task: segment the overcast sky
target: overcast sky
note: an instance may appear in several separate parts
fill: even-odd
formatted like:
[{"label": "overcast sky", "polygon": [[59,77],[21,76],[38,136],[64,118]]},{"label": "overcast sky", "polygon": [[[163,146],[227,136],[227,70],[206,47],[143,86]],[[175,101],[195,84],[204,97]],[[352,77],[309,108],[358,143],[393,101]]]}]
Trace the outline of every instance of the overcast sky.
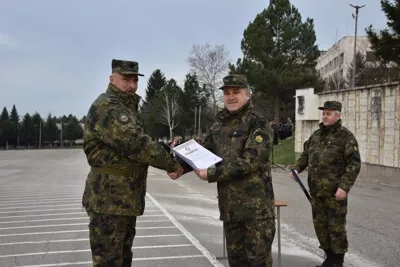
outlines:
[{"label": "overcast sky", "polygon": [[[49,112],[56,116],[72,114],[80,118],[85,115],[91,103],[107,86],[113,58],[138,61],[140,70],[145,76],[140,80],[138,93],[144,98],[147,79],[153,70],[160,68],[168,78],[175,78],[181,85],[188,70],[186,59],[193,44],[223,44],[230,53],[231,60],[235,62],[241,55],[240,44],[244,30],[250,21],[269,4],[267,0],[125,0],[108,1],[104,0],[70,0],[66,1],[44,0],[27,1],[19,0],[0,0],[0,108],[6,106],[10,110],[15,103],[21,117],[27,112],[31,113],[38,112],[45,118]],[[327,49],[333,45],[335,41],[346,35],[354,35],[354,21],[351,15],[353,11],[349,4],[359,5],[368,4],[360,11],[359,24],[359,35],[365,35],[365,28],[372,23],[377,28],[386,27],[386,18],[380,10],[379,0],[294,0],[290,2],[299,9],[303,18],[310,17],[314,19],[318,45],[322,49]]]}]

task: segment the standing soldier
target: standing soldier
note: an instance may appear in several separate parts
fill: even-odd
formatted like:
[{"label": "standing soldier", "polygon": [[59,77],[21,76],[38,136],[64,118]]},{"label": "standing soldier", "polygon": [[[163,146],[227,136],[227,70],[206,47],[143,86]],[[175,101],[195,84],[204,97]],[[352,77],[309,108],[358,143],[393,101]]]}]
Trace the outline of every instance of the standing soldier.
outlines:
[{"label": "standing soldier", "polygon": [[131,266],[132,258],[131,248],[136,232],[136,217],[144,213],[145,205],[146,185],[147,173],[149,165],[167,171],[172,179],[178,178],[182,173],[180,165],[166,152],[162,146],[152,140],[145,132],[143,122],[138,114],[138,107],[140,98],[136,93],[138,82],[138,76],[144,76],[138,72],[138,62],[118,60],[113,59],[112,64],[112,72],[107,90],[94,101],[88,112],[84,130],[84,149],[88,163],[91,167],[86,182],[82,203],[90,218],[89,227],[93,266],[98,267],[126,267]]},{"label": "standing soldier", "polygon": [[356,138],[348,129],[342,126],[341,119],[341,115],[342,103],[335,101],[326,101],[323,107],[319,107],[322,112],[322,122],[319,129],[314,132],[308,140],[304,144],[304,150],[299,158],[295,167],[295,172],[300,173],[308,166],[308,183],[313,205],[312,210],[314,227],[320,244],[320,248],[324,250],[327,256],[324,262],[316,267],[343,267],[344,255],[348,249],[348,243],[346,231],[346,220],[348,199],[347,196],[357,177],[360,171],[361,165],[361,161]]},{"label": "standing soldier", "polygon": [[230,75],[223,78],[224,109],[217,114],[215,123],[203,143],[205,147],[223,159],[216,167],[195,171],[200,178],[211,183],[217,182],[220,218],[223,222],[227,245],[228,259],[230,267],[239,267],[243,266],[254,267],[272,267],[272,260],[271,249],[275,233],[274,194],[273,190],[269,157],[272,141],[272,130],[267,120],[261,115],[253,111],[246,76],[242,75]]}]

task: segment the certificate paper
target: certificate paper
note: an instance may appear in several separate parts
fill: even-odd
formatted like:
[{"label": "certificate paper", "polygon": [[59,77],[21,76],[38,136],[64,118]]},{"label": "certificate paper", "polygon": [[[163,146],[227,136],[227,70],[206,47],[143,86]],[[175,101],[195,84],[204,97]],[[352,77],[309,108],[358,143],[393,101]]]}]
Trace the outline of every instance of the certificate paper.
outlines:
[{"label": "certificate paper", "polygon": [[178,146],[173,148],[173,150],[177,156],[178,156],[188,164],[194,169],[198,170],[199,169],[206,169],[223,160],[222,159],[205,148],[196,142],[196,141],[192,139]]}]

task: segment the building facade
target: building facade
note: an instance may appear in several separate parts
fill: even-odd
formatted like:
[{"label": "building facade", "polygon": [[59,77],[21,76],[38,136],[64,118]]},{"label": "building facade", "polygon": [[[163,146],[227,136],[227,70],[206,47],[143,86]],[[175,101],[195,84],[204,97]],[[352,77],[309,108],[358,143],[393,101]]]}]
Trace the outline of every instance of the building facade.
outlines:
[{"label": "building facade", "polygon": [[[334,45],[327,51],[323,51],[320,56],[317,60],[316,70],[317,70],[327,86],[335,86],[334,90],[335,89],[342,89],[349,86],[351,82],[352,73],[352,69],[354,54],[354,46],[355,36],[345,36],[338,42]],[[357,42],[356,53],[360,52],[361,54],[366,55],[370,50],[370,42],[366,36],[357,36]]]}]

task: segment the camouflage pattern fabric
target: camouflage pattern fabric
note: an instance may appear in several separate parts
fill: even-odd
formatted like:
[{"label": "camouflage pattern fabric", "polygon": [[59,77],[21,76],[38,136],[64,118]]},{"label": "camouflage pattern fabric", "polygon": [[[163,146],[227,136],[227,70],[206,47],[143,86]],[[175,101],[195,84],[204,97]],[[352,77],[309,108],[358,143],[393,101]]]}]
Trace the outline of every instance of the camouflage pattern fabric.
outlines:
[{"label": "camouflage pattern fabric", "polygon": [[[215,168],[208,168],[208,183],[217,182],[218,194],[218,202],[220,213],[220,219],[224,222],[228,247],[228,257],[233,266],[264,266],[268,262],[272,262],[270,250],[275,231],[274,194],[272,182],[269,156],[272,143],[272,130],[267,120],[252,110],[251,101],[236,112],[230,112],[225,109],[217,114],[217,120],[204,140],[203,144],[207,149],[224,159]],[[262,265],[257,265],[256,262],[265,263]],[[246,236],[246,238],[239,238],[238,236]],[[256,265],[247,265],[252,262]]]},{"label": "camouflage pattern fabric", "polygon": [[347,198],[343,200],[338,200],[334,197],[314,197],[312,200],[313,206],[312,210],[314,227],[316,232],[317,237],[320,243],[320,248],[326,250],[330,250],[337,254],[343,254],[347,252],[348,246],[346,227],[347,202]]},{"label": "camouflage pattern fabric", "polygon": [[308,183],[310,192],[315,206],[313,209],[313,217],[315,229],[323,249],[332,249],[335,253],[340,254],[347,250],[347,240],[345,227],[347,211],[347,201],[340,200],[336,200],[334,196],[338,188],[340,188],[348,193],[354,184],[361,168],[361,160],[357,141],[355,137],[347,128],[343,127],[340,120],[330,127],[326,127],[321,123],[319,129],[313,133],[309,139],[304,144],[304,149],[294,168],[300,173],[308,166]]},{"label": "camouflage pattern fabric", "polygon": [[336,124],[326,128],[321,122],[319,129],[313,133],[309,139],[304,143],[304,149],[297,162],[295,169],[300,173],[308,166],[308,182],[311,195],[320,196],[334,196],[338,187],[339,187],[348,193],[356,180],[361,168],[361,160],[357,141],[355,137],[347,128],[343,127],[340,119]]},{"label": "camouflage pattern fabric", "polygon": [[223,86],[219,88],[222,90],[227,87],[228,87],[247,88],[248,84],[247,83],[247,78],[245,75],[233,74],[234,75],[229,75],[224,77],[223,80]]},{"label": "camouflage pattern fabric", "polygon": [[92,257],[93,267],[130,267],[132,263],[132,253],[131,249],[136,232],[135,228],[136,224],[136,216],[121,216],[101,214],[89,212],[90,222],[89,226],[90,232],[90,244],[92,252]]},{"label": "camouflage pattern fabric", "polygon": [[335,110],[341,112],[342,108],[342,104],[340,102],[336,101],[326,101],[323,106],[317,108],[320,110]]},{"label": "camouflage pattern fabric", "polygon": [[217,164],[215,168],[208,168],[208,180],[210,183],[217,182],[220,214],[223,221],[239,221],[257,218],[274,218],[274,194],[271,176],[271,169],[269,156],[272,143],[272,130],[267,120],[253,111],[250,101],[239,111],[231,113],[225,109],[217,115],[217,121],[211,128],[210,132],[206,137],[203,143],[205,147],[223,159],[223,161]]},{"label": "camouflage pattern fabric", "polygon": [[276,229],[275,222],[274,220],[266,219],[255,220],[238,222],[224,222],[224,228],[226,232],[226,238],[229,266],[234,267],[248,266],[255,267],[272,267],[273,265],[272,255],[271,251]]},{"label": "camouflage pattern fabric", "polygon": [[97,213],[132,216],[138,216],[143,214],[145,205],[146,184],[148,165],[170,172],[177,170],[178,164],[162,146],[152,140],[150,136],[146,135],[144,125],[138,114],[139,96],[126,93],[110,84],[106,92],[102,94],[94,101],[87,115],[87,119],[84,129],[84,150],[89,164],[92,168],[87,178],[82,203],[86,209]]},{"label": "camouflage pattern fabric", "polygon": [[139,66],[138,62],[133,61],[119,60],[113,59],[112,62],[112,72],[115,73],[119,73],[125,75],[133,75],[144,76],[144,75],[139,73]]}]

